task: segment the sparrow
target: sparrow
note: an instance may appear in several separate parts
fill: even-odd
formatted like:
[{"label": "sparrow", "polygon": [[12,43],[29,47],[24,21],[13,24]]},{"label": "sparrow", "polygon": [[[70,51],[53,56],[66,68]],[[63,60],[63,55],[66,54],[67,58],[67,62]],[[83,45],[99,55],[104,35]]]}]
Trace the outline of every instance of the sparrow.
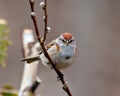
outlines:
[{"label": "sparrow", "polygon": [[[52,41],[45,46],[46,49],[53,62],[57,68],[62,70],[65,69],[70,66],[73,62],[76,56],[77,52],[77,48],[76,43],[72,34],[66,32],[62,34],[58,37],[58,38]],[[52,68],[52,67],[49,61],[45,56],[42,50],[41,50],[38,55],[32,57],[28,57],[21,60],[22,61],[24,61],[28,63],[31,63],[37,60],[41,60],[43,64],[44,65],[48,67]]]}]

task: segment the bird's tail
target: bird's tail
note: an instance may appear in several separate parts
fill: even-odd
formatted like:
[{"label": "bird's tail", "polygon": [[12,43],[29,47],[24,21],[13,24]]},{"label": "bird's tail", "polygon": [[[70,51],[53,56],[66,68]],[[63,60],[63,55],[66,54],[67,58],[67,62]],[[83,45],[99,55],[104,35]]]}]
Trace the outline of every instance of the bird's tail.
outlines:
[{"label": "bird's tail", "polygon": [[29,57],[21,59],[21,61],[26,61],[27,63],[31,63],[37,60],[40,60],[40,56],[39,55],[37,56]]}]

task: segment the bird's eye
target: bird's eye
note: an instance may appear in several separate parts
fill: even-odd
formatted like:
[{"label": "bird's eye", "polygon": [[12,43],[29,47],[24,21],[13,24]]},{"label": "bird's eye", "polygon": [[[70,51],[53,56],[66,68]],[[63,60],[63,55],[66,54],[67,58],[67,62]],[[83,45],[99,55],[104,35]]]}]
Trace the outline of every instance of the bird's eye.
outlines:
[{"label": "bird's eye", "polygon": [[63,38],[62,41],[62,42],[66,42]]},{"label": "bird's eye", "polygon": [[72,39],[68,42],[72,43],[74,40]]},{"label": "bird's eye", "polygon": [[58,39],[62,41],[62,42],[66,42],[64,39],[60,38]]}]

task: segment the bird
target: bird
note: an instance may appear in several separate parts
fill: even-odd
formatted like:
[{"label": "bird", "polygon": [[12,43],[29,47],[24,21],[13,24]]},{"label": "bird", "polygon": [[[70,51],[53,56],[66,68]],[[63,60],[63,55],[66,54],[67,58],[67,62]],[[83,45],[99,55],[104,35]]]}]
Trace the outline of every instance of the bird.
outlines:
[{"label": "bird", "polygon": [[[48,53],[51,59],[57,68],[61,70],[68,68],[69,66],[73,64],[73,62],[75,59],[77,52],[77,48],[76,43],[72,34],[67,32],[62,33],[58,38],[57,38],[53,40],[45,46],[46,50]],[[41,60],[43,65],[46,65],[44,66],[52,68],[52,66],[49,61],[45,56],[43,51],[41,50],[38,55],[30,57],[24,58],[20,61],[24,61],[28,63],[28,64],[38,60]]]}]

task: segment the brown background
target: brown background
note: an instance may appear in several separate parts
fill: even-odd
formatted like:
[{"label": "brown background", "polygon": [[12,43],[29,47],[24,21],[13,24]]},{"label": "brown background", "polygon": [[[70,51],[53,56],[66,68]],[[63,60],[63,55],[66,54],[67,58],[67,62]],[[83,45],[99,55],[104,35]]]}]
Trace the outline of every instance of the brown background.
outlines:
[{"label": "brown background", "polygon": [[[48,41],[50,41],[58,36],[63,32],[67,31],[72,33],[76,39],[77,44],[78,48],[78,52],[76,62],[69,68],[64,71],[65,79],[70,83],[68,83],[72,93],[73,93],[73,96],[120,96],[120,0],[62,0],[48,0],[48,11],[49,25],[52,29],[52,32],[48,36]],[[19,88],[22,76],[23,69],[24,65],[20,62],[20,58],[22,58],[21,45],[21,33],[24,28],[33,28],[33,24],[30,15],[30,9],[29,5],[28,0],[0,0],[0,18],[4,18],[8,20],[8,25],[10,29],[10,39],[12,43],[8,50],[7,67],[5,68],[0,67],[0,84],[1,88],[4,84],[10,84],[18,88]],[[43,84],[39,87],[38,92],[44,96],[67,96],[65,92],[60,88],[62,87],[61,83],[56,81],[56,76],[55,72],[47,68],[40,64],[38,75],[43,80]],[[43,28],[43,22],[42,20],[43,12],[40,7],[39,4],[40,1],[36,0],[39,3],[36,3],[36,8],[37,12],[38,20],[40,27],[38,28]],[[39,30],[42,31],[42,29]]]}]

